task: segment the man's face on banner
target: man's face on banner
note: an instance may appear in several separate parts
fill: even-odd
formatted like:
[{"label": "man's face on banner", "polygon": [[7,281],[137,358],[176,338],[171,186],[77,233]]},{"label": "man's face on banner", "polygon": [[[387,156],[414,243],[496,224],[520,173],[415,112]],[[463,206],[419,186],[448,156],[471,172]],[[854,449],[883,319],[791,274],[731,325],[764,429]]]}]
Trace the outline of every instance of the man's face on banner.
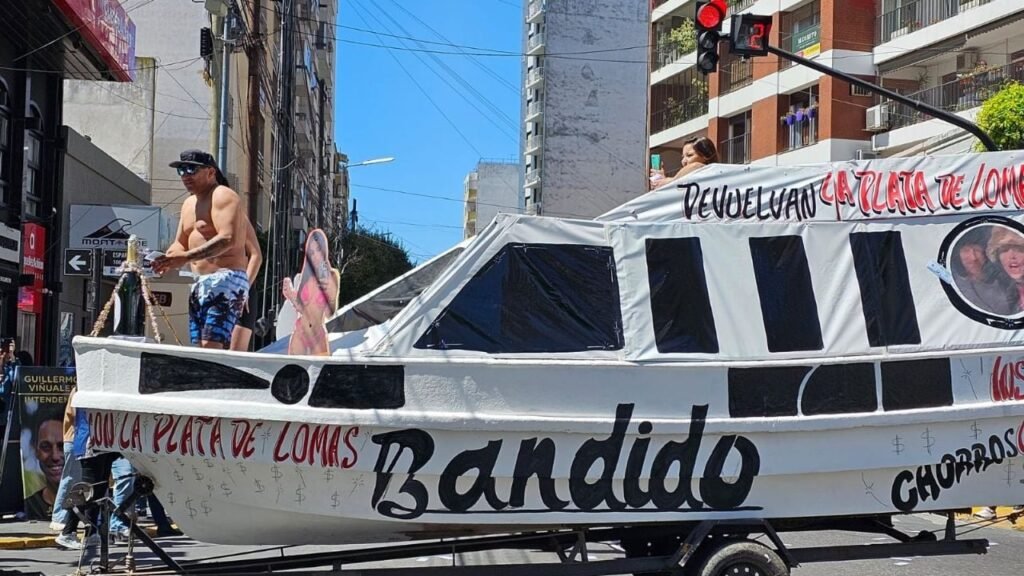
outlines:
[{"label": "man's face on banner", "polygon": [[60,484],[64,462],[63,439],[63,429],[61,420],[52,419],[43,421],[38,430],[35,448],[35,454],[48,485],[52,488],[56,488]]}]

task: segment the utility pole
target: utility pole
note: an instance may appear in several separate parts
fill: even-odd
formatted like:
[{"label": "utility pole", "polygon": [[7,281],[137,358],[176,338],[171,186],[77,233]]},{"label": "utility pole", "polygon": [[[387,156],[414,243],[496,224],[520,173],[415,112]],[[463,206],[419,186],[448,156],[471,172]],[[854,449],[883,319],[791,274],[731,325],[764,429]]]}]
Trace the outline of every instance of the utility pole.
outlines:
[{"label": "utility pole", "polygon": [[262,90],[262,69],[264,62],[264,48],[261,25],[263,8],[260,0],[250,0],[250,17],[251,27],[246,45],[246,52],[249,65],[248,88],[248,133],[250,134],[248,156],[249,162],[248,171],[249,175],[248,204],[248,217],[254,228],[258,222],[258,210],[260,190],[261,167],[258,161],[263,149],[263,129],[262,116],[260,108]]},{"label": "utility pole", "polygon": [[281,283],[283,279],[290,276],[291,246],[290,220],[292,200],[291,180],[293,117],[293,91],[295,69],[294,56],[294,0],[282,0],[280,3],[282,16],[277,99],[278,103],[276,116],[277,132],[274,166],[274,242],[273,257],[274,273],[271,278],[273,282],[271,286],[275,314],[280,308],[281,298]]},{"label": "utility pole", "polygon": [[235,42],[231,37],[233,28],[234,8],[233,2],[228,2],[227,14],[223,17],[222,38],[222,51],[221,74],[219,101],[219,111],[220,121],[218,137],[218,144],[217,163],[222,173],[226,173],[228,167],[227,150],[229,126],[230,122],[228,109],[231,53]]}]

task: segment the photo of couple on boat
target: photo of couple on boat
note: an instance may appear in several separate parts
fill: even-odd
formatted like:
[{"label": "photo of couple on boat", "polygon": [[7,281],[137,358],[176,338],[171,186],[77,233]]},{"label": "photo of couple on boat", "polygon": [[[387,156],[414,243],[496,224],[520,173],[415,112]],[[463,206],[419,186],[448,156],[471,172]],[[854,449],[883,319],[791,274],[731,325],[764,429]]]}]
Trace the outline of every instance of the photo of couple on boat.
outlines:
[{"label": "photo of couple on boat", "polygon": [[1024,234],[1012,228],[999,224],[987,224],[972,228],[955,242],[950,259],[955,285],[966,302],[978,309],[997,316],[1016,316],[1024,311]]}]

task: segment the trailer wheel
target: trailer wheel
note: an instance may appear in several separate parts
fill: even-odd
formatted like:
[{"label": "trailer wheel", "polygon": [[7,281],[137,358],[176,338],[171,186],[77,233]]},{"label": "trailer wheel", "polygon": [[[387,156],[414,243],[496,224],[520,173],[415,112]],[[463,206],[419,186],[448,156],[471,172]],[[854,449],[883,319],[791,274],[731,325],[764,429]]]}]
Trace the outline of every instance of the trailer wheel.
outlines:
[{"label": "trailer wheel", "polygon": [[748,540],[731,540],[722,543],[710,550],[702,562],[693,573],[697,576],[789,576],[789,569],[775,551],[759,543]]}]

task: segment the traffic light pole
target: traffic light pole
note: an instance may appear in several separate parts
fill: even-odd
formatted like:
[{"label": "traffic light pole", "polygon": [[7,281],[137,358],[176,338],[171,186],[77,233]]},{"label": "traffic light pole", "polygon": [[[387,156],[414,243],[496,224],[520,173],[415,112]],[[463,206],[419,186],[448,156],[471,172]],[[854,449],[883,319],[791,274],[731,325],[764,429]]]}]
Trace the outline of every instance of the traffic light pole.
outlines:
[{"label": "traffic light pole", "polygon": [[843,80],[864,89],[904,104],[916,110],[947,122],[967,131],[977,137],[989,151],[999,151],[998,147],[988,134],[975,124],[957,115],[922,102],[914,100],[908,97],[853,76],[771,45],[767,45],[767,52],[835,78]]}]

